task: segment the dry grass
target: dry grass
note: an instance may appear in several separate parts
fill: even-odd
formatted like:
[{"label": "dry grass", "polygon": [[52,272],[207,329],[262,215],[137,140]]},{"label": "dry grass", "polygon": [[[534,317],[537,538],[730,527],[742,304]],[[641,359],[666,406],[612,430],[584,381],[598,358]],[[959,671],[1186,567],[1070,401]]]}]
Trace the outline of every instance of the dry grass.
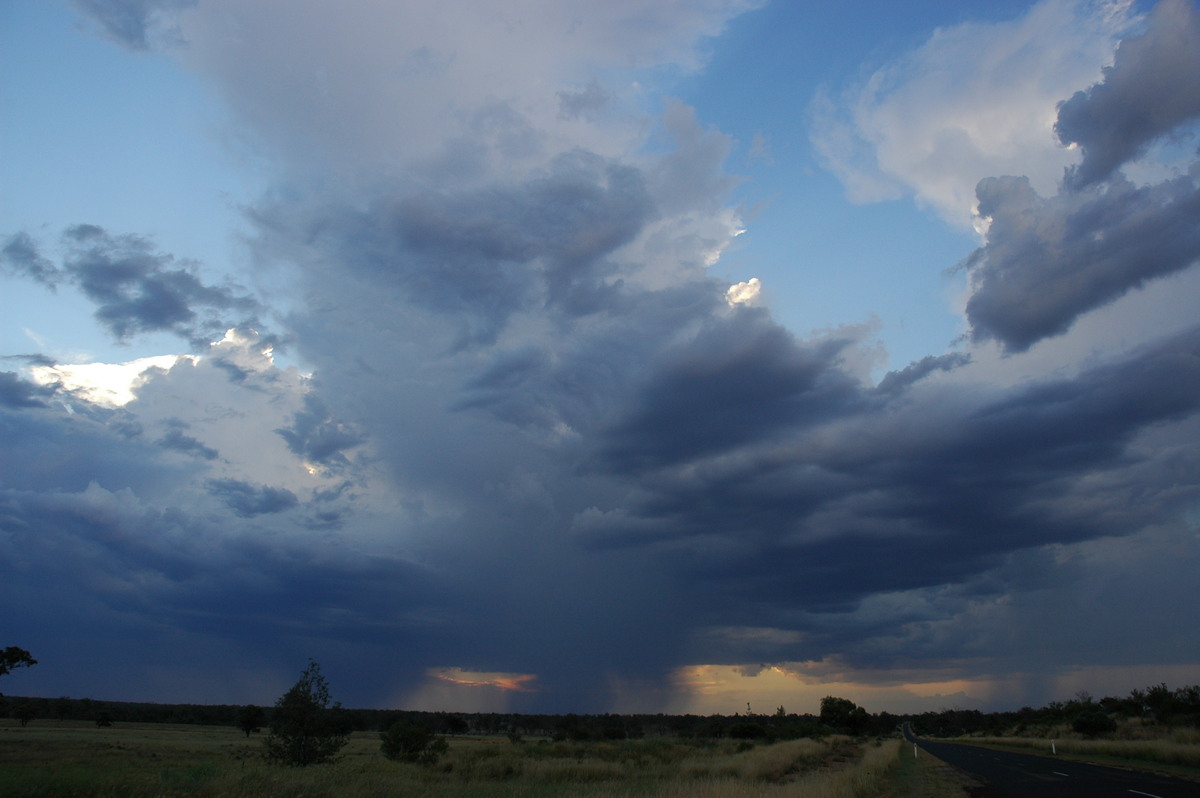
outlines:
[{"label": "dry grass", "polygon": [[400,764],[381,757],[377,734],[355,733],[337,764],[298,769],[271,765],[261,759],[261,738],[249,740],[232,728],[127,724],[105,729],[43,720],[24,728],[0,720],[0,793],[9,798],[68,798],[72,796],[242,798],[298,798],[402,796],[409,798],[507,798],[511,796],[581,798],[612,796],[635,798],[737,798],[753,796],[797,796],[801,798],[845,798],[886,794],[882,786],[896,767],[899,742],[861,743],[842,737],[751,746],[730,741],[704,742],[654,739],[601,743],[533,742],[517,745],[501,739],[454,739],[447,756],[434,767]]},{"label": "dry grass", "polygon": [[1078,757],[1123,760],[1131,762],[1181,766],[1188,768],[1200,768],[1200,741],[1184,742],[1175,740],[1193,738],[1193,734],[1185,733],[1174,737],[1163,739],[1116,739],[1088,740],[1074,738],[1056,739],[1021,737],[997,737],[971,738],[968,742],[1014,749],[1049,755],[1053,749],[1058,755]]}]

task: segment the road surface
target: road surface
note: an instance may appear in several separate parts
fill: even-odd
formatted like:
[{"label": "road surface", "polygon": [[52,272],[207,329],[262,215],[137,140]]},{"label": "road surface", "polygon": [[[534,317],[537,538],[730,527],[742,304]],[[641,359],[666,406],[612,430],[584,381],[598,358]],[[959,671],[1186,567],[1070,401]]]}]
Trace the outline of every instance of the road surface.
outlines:
[{"label": "road surface", "polygon": [[970,774],[983,783],[982,787],[971,790],[974,798],[1200,798],[1200,783],[1125,770],[1081,763],[1055,758],[993,750],[976,746],[927,741],[915,736],[906,723],[904,729],[905,738],[936,758]]}]

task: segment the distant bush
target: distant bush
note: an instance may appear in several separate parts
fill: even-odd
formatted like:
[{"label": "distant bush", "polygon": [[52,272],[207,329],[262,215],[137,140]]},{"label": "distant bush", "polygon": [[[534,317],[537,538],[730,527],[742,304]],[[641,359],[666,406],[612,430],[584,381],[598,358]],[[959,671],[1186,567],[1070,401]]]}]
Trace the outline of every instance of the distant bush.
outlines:
[{"label": "distant bush", "polygon": [[767,736],[767,730],[760,724],[752,722],[741,722],[730,726],[728,732],[729,737],[733,739],[748,740],[761,739]]},{"label": "distant bush", "polygon": [[1074,731],[1090,738],[1114,732],[1117,728],[1117,724],[1115,720],[1103,712],[1098,710],[1084,711],[1076,717],[1072,723],[1072,727]]},{"label": "distant bush", "polygon": [[394,724],[386,731],[381,733],[381,751],[385,757],[393,760],[423,764],[435,764],[442,754],[448,750],[448,745],[445,740],[435,735],[424,726],[410,722],[401,721]]}]

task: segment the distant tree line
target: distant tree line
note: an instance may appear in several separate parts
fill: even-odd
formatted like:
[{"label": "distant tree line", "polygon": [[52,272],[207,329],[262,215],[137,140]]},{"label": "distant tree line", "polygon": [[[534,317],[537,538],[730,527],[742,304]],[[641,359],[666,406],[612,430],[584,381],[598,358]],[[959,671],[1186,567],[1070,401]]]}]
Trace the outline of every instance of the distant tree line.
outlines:
[{"label": "distant tree line", "polygon": [[[1032,735],[1078,721],[1080,734],[1103,734],[1108,721],[1138,717],[1148,723],[1200,727],[1200,685],[1171,689],[1161,684],[1132,691],[1128,696],[1094,699],[1083,692],[1068,701],[1054,701],[1039,709],[1025,707],[1017,711],[984,713],[977,710],[952,709],[916,714],[871,713],[848,699],[829,696],[822,700],[818,715],[788,713],[781,707],[772,714],[696,715],[638,714],[542,714],[426,712],[328,707],[344,730],[386,732],[397,724],[416,726],[435,735],[507,735],[516,742],[532,736],[577,741],[630,739],[657,736],[688,738],[727,738],[766,741],[826,736],[831,733],[876,736],[892,734],[903,722],[911,722],[921,735],[947,737],[1012,730]],[[0,715],[22,719],[191,724],[231,726],[250,734],[259,729],[268,730],[280,708],[237,705],[177,704],[101,701],[88,698],[48,698],[0,696]]]}]

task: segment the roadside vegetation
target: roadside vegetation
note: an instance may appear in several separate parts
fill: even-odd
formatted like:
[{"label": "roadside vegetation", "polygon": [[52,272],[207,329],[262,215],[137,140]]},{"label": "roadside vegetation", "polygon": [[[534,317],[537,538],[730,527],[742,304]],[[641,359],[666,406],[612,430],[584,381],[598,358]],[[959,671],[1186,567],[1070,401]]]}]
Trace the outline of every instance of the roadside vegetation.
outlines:
[{"label": "roadside vegetation", "polygon": [[1163,771],[1200,781],[1200,687],[1190,686],[1172,690],[1162,683],[1143,690],[1135,689],[1127,697],[1095,699],[1083,691],[1067,702],[1052,702],[1041,709],[1024,708],[1014,713],[981,713],[957,711],[936,716],[921,716],[913,721],[914,730],[920,735],[1018,751],[1120,766]]},{"label": "roadside vegetation", "polygon": [[883,795],[898,763],[901,741],[853,738],[844,735],[760,744],[728,739],[682,741],[664,738],[612,741],[572,741],[534,740],[515,743],[506,737],[463,735],[450,740],[436,762],[404,761],[381,756],[379,733],[353,732],[335,760],[299,768],[265,759],[258,739],[249,742],[237,727],[129,724],[105,728],[75,721],[42,721],[23,727],[8,719],[0,722],[0,793],[13,798],[41,798],[51,796],[200,796],[289,796],[293,798],[353,796],[661,796],[665,798],[734,798],[779,795],[828,798]]}]

